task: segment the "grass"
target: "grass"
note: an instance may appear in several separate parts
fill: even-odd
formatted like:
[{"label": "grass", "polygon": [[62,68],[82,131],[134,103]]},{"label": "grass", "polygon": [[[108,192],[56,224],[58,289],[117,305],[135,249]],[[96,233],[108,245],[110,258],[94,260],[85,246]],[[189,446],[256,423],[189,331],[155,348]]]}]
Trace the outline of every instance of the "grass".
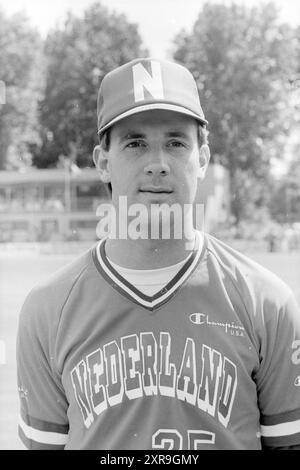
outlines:
[{"label": "grass", "polygon": [[[33,286],[47,277],[56,270],[74,258],[75,254],[65,255],[40,255],[34,253],[17,255],[5,254],[0,254],[0,340],[4,341],[6,346],[6,365],[0,365],[0,449],[24,449],[17,435],[18,409],[19,405],[18,401],[16,381],[15,342],[19,312],[26,295]],[[294,291],[300,304],[300,253],[262,253],[256,254],[250,253],[251,257],[281,277]]]}]

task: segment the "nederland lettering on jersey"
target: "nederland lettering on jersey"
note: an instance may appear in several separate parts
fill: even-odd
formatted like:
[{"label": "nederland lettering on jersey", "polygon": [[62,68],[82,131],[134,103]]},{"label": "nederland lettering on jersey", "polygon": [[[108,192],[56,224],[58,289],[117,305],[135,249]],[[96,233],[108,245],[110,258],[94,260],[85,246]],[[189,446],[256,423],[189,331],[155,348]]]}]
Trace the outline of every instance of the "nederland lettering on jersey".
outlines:
[{"label": "nederland lettering on jersey", "polygon": [[[160,395],[188,403],[216,418],[224,427],[228,426],[235,397],[237,385],[237,369],[230,359],[203,343],[202,352],[197,357],[195,341],[191,338],[186,339],[180,365],[178,369],[172,359],[172,338],[168,332],[161,332],[158,339],[150,332],[144,332],[139,335],[135,334],[120,338],[119,342],[113,341],[93,351],[76,365],[71,372],[71,377],[75,396],[82,413],[83,422],[88,429],[97,417],[105,411],[128,400],[132,401],[141,397],[154,396]],[[197,377],[198,364],[201,360],[201,377]]]}]

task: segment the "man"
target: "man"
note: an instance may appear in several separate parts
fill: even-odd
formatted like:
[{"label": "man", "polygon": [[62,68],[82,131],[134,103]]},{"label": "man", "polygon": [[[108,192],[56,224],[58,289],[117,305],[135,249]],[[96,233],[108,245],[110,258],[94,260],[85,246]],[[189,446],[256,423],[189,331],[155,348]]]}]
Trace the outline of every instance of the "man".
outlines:
[{"label": "man", "polygon": [[[191,213],[183,214],[177,226],[178,208],[193,207],[198,182],[203,181],[209,158],[206,124],[194,79],[185,68],[175,63],[150,59],[137,59],[109,73],[102,82],[98,102],[98,132],[101,143],[95,148],[94,157],[102,181],[111,187],[116,230],[77,260],[31,292],[25,302],[20,318],[18,341],[18,376],[21,405],[20,436],[28,448],[103,449],[249,449],[298,447],[300,443],[300,311],[289,288],[271,273],[216,239],[193,228]],[[141,217],[135,232],[128,229],[139,208]],[[124,214],[122,198],[126,198],[128,214]],[[118,229],[127,220],[125,235]]]}]

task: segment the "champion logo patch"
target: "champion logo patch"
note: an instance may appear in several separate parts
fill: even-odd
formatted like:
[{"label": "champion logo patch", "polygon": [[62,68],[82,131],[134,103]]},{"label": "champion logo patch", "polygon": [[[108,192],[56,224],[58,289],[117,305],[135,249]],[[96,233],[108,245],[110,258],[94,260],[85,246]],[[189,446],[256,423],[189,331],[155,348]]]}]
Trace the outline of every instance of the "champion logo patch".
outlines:
[{"label": "champion logo patch", "polygon": [[189,315],[189,318],[191,322],[195,324],[200,325],[205,323],[205,319],[206,315],[203,313],[197,312]]},{"label": "champion logo patch", "polygon": [[233,336],[237,336],[244,337],[245,335],[245,330],[243,326],[236,323],[234,321],[230,322],[224,322],[216,320],[211,319],[211,317],[207,314],[199,312],[194,312],[189,315],[189,320],[194,324],[200,326],[202,325],[208,327],[213,327],[222,328],[225,332],[225,333]]}]

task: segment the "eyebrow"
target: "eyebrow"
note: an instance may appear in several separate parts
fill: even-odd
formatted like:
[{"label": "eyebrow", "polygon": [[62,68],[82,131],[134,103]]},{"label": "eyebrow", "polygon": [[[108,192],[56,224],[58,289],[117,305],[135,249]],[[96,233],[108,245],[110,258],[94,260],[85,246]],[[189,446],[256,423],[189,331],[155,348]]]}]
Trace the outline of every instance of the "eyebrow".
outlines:
[{"label": "eyebrow", "polygon": [[177,130],[179,131],[175,130],[177,131],[171,131],[166,134],[167,137],[188,138],[188,136],[185,132],[181,131]]},{"label": "eyebrow", "polygon": [[138,139],[145,138],[146,136],[145,134],[136,132],[137,131],[127,131],[127,132],[120,136],[120,142],[127,140],[134,139]]},{"label": "eyebrow", "polygon": [[[127,132],[120,136],[120,142],[133,139],[140,139],[147,138],[147,135],[140,132],[132,131],[127,131]],[[170,138],[183,138],[187,139],[189,137],[186,133],[179,130],[173,130],[175,131],[170,131],[165,134],[165,137]]]}]

